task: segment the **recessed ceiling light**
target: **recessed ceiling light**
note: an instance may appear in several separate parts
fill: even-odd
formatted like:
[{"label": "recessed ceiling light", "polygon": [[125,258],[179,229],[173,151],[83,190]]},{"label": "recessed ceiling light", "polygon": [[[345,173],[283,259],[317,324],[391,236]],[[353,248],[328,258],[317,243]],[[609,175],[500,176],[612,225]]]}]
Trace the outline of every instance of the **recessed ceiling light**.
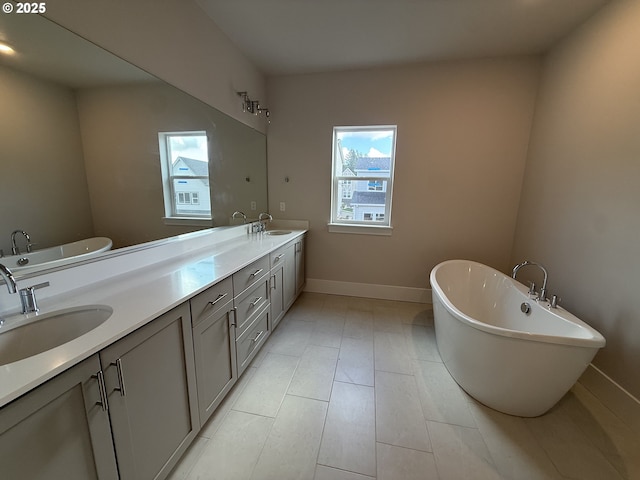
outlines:
[{"label": "recessed ceiling light", "polygon": [[5,54],[11,55],[15,53],[15,51],[12,47],[5,43],[1,42],[0,43],[0,53]]}]

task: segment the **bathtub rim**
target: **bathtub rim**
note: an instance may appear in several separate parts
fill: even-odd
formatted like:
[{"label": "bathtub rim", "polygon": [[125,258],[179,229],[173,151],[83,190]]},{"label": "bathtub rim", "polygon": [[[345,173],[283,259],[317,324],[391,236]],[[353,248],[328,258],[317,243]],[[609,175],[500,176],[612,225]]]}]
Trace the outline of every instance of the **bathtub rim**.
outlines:
[{"label": "bathtub rim", "polygon": [[[530,341],[565,345],[602,348],[606,345],[606,340],[598,331],[560,306],[554,311],[530,299],[528,295],[528,290],[523,284],[503,273],[487,265],[472,260],[454,259],[439,263],[432,269],[429,277],[433,295],[437,295],[440,302],[450,313],[459,320],[477,329],[493,334]],[[460,264],[462,263],[478,267],[497,274],[510,281],[512,285],[523,298],[537,308],[546,309],[548,314],[560,316],[563,320],[573,323],[590,334],[590,337],[575,337],[546,334],[514,330],[485,323],[467,315],[458,309],[449,299],[437,281],[436,276],[438,270],[449,264]]]}]

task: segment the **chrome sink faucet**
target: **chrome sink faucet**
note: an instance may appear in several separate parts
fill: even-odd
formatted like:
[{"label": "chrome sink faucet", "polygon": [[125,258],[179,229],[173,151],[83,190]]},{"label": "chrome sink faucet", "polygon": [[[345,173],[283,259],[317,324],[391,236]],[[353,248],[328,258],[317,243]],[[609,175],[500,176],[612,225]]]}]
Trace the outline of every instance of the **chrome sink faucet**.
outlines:
[{"label": "chrome sink faucet", "polygon": [[19,255],[20,253],[16,243],[16,234],[22,234],[27,242],[26,245],[27,253],[31,252],[32,246],[31,240],[29,234],[22,230],[16,230],[11,233],[12,255]]},{"label": "chrome sink faucet", "polygon": [[239,217],[243,218],[243,224],[246,223],[246,216],[243,212],[239,211],[235,211],[232,215],[232,219],[234,219]]},{"label": "chrome sink faucet", "polygon": [[[538,299],[542,301],[546,301],[546,300],[548,273],[546,269],[543,265],[525,260],[525,261],[515,266],[512,271],[512,278],[516,279],[517,272],[523,267],[530,265],[535,266],[541,269],[544,275],[543,282]],[[535,291],[533,286],[529,293],[534,295]]]},{"label": "chrome sink faucet", "polygon": [[269,213],[261,212],[258,217],[258,221],[256,226],[257,230],[255,231],[259,232],[262,232],[266,231],[266,225],[267,221],[270,222],[274,219],[273,218]]},{"label": "chrome sink faucet", "polygon": [[259,214],[258,220],[261,221],[264,219],[268,220],[270,223],[273,219],[273,216],[268,213],[267,213],[264,212]]}]

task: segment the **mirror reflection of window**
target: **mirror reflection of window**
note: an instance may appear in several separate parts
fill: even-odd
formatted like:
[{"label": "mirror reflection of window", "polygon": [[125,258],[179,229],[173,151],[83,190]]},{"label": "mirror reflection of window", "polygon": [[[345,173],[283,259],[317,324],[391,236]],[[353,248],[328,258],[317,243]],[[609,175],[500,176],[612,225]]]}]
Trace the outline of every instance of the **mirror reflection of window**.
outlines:
[{"label": "mirror reflection of window", "polygon": [[208,144],[206,131],[189,131],[187,132],[162,132],[158,134],[163,177],[163,191],[165,202],[165,217],[170,218],[211,218]]}]

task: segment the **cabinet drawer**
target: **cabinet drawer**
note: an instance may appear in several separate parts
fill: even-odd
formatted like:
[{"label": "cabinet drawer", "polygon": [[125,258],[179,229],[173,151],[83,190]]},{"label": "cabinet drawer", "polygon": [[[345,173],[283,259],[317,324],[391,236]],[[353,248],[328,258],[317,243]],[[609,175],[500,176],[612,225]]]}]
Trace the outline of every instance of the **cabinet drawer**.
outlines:
[{"label": "cabinet drawer", "polygon": [[246,291],[236,299],[236,338],[239,338],[242,334],[249,326],[254,319],[258,312],[262,310],[264,306],[268,304],[269,298],[269,276],[264,276],[259,283]]},{"label": "cabinet drawer", "polygon": [[270,253],[270,265],[271,269],[276,268],[284,263],[286,259],[286,248],[282,247]]},{"label": "cabinet drawer", "polygon": [[190,300],[191,306],[192,325],[195,326],[203,320],[215,314],[223,308],[233,297],[232,279],[230,277],[221,281],[194,297]]},{"label": "cabinet drawer", "polygon": [[243,372],[260,348],[263,343],[269,335],[268,324],[269,308],[267,307],[259,313],[254,321],[236,341],[237,366],[239,375]]},{"label": "cabinet drawer", "polygon": [[233,287],[234,295],[238,296],[248,288],[255,284],[262,276],[268,274],[269,266],[269,258],[267,255],[249,265],[233,275]]}]

